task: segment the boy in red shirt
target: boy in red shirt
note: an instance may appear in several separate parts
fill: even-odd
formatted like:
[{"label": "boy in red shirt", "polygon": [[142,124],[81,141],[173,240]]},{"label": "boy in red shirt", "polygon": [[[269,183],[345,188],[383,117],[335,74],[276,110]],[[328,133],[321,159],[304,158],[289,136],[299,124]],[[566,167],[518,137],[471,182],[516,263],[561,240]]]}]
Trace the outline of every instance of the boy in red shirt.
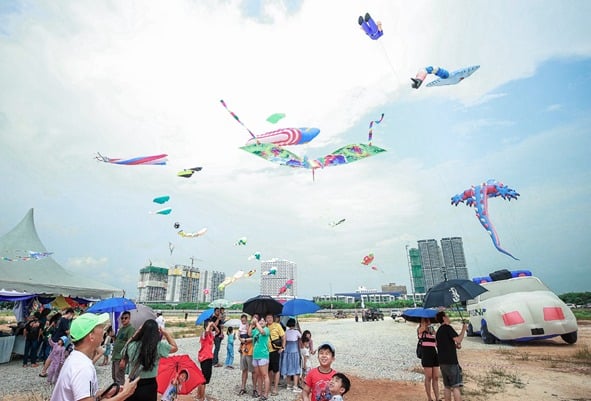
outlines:
[{"label": "boy in red shirt", "polygon": [[317,353],[320,366],[314,368],[306,375],[304,388],[302,394],[301,401],[326,401],[330,400],[331,396],[329,389],[329,384],[332,378],[337,373],[331,366],[335,358],[335,349],[333,345],[329,343],[323,343],[318,348]]}]

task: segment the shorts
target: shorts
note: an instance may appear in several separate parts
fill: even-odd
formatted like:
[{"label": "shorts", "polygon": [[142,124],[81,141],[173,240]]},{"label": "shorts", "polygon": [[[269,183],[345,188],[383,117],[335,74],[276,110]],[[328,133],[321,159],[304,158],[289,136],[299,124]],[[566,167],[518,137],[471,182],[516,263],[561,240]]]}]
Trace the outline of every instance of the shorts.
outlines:
[{"label": "shorts", "polygon": [[280,370],[280,354],[278,351],[274,351],[269,353],[269,371],[272,372],[279,372]]},{"label": "shorts", "polygon": [[109,344],[105,346],[105,350],[103,355],[106,357],[107,357],[111,354],[112,350],[112,346],[113,345]]},{"label": "shorts", "polygon": [[449,388],[462,387],[463,383],[462,370],[459,364],[449,365],[445,365],[443,363],[440,367],[442,377],[445,388]]},{"label": "shorts", "polygon": [[200,364],[201,370],[206,381],[205,384],[209,384],[212,374],[213,359],[207,359],[205,360],[200,362]]},{"label": "shorts", "polygon": [[240,359],[240,368],[243,372],[247,370],[252,373],[254,370],[253,359],[252,355],[242,355]]},{"label": "shorts", "polygon": [[435,347],[428,347],[424,346],[422,347],[423,353],[423,355],[421,359],[421,363],[423,367],[437,367],[439,366],[438,357]]},{"label": "shorts", "polygon": [[253,359],[252,362],[254,367],[257,367],[264,366],[270,363],[268,359]]}]

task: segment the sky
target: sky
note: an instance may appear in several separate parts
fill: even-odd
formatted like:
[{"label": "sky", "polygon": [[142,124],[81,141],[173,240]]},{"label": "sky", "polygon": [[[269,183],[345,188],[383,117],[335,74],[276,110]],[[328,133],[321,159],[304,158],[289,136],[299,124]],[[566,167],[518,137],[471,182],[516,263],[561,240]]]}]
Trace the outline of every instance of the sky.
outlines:
[{"label": "sky", "polygon": [[[8,0],[0,2],[0,164],[1,171],[0,234],[10,231],[32,207],[39,236],[56,261],[66,268],[125,290],[128,297],[136,297],[139,270],[150,263],[165,268],[179,263],[230,274],[261,267],[247,256],[260,251],[263,260],[281,257],[298,265],[296,284],[299,298],[354,290],[361,286],[379,289],[384,283],[410,284],[405,246],[416,247],[418,240],[462,236],[469,276],[482,276],[499,269],[529,269],[557,293],[591,290],[590,212],[591,180],[591,49],[588,1],[454,2],[417,1],[411,2],[337,0],[317,1],[68,1],[48,2]],[[222,98],[252,132],[259,134],[283,127],[317,127],[322,131],[311,143],[290,147],[289,151],[315,159],[350,143],[367,143],[369,123],[384,114],[382,123],[373,127],[373,144],[388,151],[352,164],[317,170],[313,181],[311,171],[275,165],[239,149],[251,136],[219,103]],[[519,200],[490,199],[488,212],[504,248],[520,259],[516,261],[497,251],[470,207],[450,205],[451,196],[493,178],[520,192]],[[410,78],[429,64],[451,70],[478,64],[481,69],[456,86],[410,88]],[[96,152],[114,159],[168,153],[167,166],[119,166],[96,161]],[[226,299],[241,300],[258,294],[260,274],[227,287]],[[374,42],[360,29],[356,19],[367,12],[383,23],[384,35]],[[161,207],[151,199],[169,194],[170,216],[149,214]],[[172,225],[176,222],[187,232],[208,228],[203,238],[180,238]],[[181,168],[204,167],[190,179],[176,177]],[[371,251],[377,272],[359,263]],[[275,125],[265,120],[273,112],[287,115]],[[233,245],[241,236],[249,239],[246,246]],[[328,223],[342,219],[347,221],[333,228]]]}]

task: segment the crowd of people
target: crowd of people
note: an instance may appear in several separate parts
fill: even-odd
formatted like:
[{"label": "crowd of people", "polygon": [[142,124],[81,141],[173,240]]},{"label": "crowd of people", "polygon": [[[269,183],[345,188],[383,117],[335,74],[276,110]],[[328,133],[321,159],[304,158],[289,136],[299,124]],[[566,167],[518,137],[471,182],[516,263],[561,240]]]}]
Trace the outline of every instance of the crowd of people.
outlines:
[{"label": "crowd of people", "polygon": [[[37,367],[43,362],[40,375],[53,387],[51,401],[139,400],[156,401],[158,396],[157,374],[160,360],[178,351],[176,341],[166,329],[162,313],[158,311],[156,319],[148,319],[139,327],[132,327],[130,311],[120,313],[116,331],[111,324],[109,314],[82,313],[77,317],[72,307],[49,317],[49,313],[35,312],[24,325],[25,348],[23,367]],[[206,401],[206,389],[215,368],[234,369],[234,344],[238,343],[239,363],[241,382],[237,396],[250,395],[262,401],[277,395],[281,388],[294,393],[304,401],[339,401],[350,388],[350,381],[345,375],[332,369],[336,349],[327,342],[315,349],[310,330],[301,331],[297,319],[289,318],[284,325],[277,315],[241,315],[237,337],[233,327],[224,328],[226,317],[224,308],[216,308],[212,316],[204,322],[196,359],[206,382],[198,386],[195,393],[198,401]],[[188,376],[188,371],[173,378],[161,399],[167,401],[176,401],[178,391]],[[95,364],[108,365],[110,357],[112,383],[100,391]],[[219,352],[224,338],[227,344],[225,364],[220,363]],[[313,355],[317,355],[319,366],[311,369]],[[251,390],[247,389],[249,373],[251,377]]]}]

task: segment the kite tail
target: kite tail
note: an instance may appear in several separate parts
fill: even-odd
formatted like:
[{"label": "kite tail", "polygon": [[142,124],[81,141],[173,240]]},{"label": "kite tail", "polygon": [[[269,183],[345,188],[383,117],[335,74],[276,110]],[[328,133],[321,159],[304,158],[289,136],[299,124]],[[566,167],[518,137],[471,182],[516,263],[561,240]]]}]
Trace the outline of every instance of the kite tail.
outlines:
[{"label": "kite tail", "polygon": [[375,122],[376,125],[382,122],[382,121],[384,117],[384,113],[382,113],[380,119],[378,120],[372,120],[369,125],[368,141],[370,146],[372,145],[373,132],[372,128]]},{"label": "kite tail", "polygon": [[221,103],[229,113],[233,116],[235,120],[241,124],[250,134],[252,137],[252,138],[256,139],[256,136],[252,133],[250,129],[244,125],[244,124],[235,113],[230,110],[229,109],[226,104],[224,100],[223,99],[219,101],[221,102]]},{"label": "kite tail", "polygon": [[474,188],[476,215],[482,225],[489,234],[496,249],[500,252],[516,260],[520,260],[501,247],[499,238],[493,225],[488,216],[488,193],[486,184],[482,184]]}]

